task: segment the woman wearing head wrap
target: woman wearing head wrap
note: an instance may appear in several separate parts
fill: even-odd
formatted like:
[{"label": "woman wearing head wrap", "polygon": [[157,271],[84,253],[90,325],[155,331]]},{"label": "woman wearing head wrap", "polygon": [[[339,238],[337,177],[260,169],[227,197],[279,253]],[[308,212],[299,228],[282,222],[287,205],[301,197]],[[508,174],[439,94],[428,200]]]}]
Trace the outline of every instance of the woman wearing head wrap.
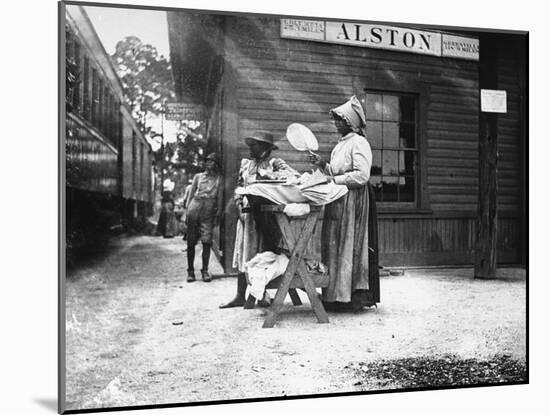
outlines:
[{"label": "woman wearing head wrap", "polygon": [[189,199],[186,219],[187,231],[187,249],[188,271],[187,283],[195,281],[194,266],[195,250],[195,246],[200,238],[202,245],[202,268],[201,272],[203,281],[210,282],[211,278],[208,269],[212,240],[213,226],[217,224],[222,210],[222,181],[219,173],[220,163],[216,153],[212,153],[207,156],[205,161],[206,171],[195,175],[193,180],[188,198]]},{"label": "woman wearing head wrap", "polygon": [[349,101],[331,110],[330,114],[341,137],[331,153],[330,162],[326,162],[316,155],[310,155],[311,162],[319,166],[337,184],[346,185],[349,190],[346,195],[325,207],[322,235],[322,260],[329,267],[330,279],[329,286],[323,290],[323,300],[327,310],[359,310],[366,306],[375,305],[380,300],[379,285],[378,250],[375,196],[369,181],[372,162],[372,152],[363,132],[366,125],[363,109],[358,99],[354,95]]}]

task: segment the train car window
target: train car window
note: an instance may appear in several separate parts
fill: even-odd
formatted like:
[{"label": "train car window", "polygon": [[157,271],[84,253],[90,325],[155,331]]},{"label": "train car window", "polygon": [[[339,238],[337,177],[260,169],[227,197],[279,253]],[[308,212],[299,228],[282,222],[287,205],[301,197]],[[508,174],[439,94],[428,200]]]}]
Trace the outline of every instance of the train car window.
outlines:
[{"label": "train car window", "polygon": [[97,126],[98,120],[98,107],[99,101],[98,94],[99,96],[98,89],[98,81],[97,70],[94,68],[92,68],[92,118],[91,116],[92,125]]},{"label": "train car window", "polygon": [[109,93],[107,85],[107,81],[104,86],[103,101],[103,111],[102,109],[104,122],[103,131],[105,136],[112,142],[113,142],[113,138],[110,134],[109,127],[109,115],[110,117],[109,108]]},{"label": "train car window", "polygon": [[85,55],[83,61],[82,82],[83,86],[82,91],[83,98],[82,113],[86,120],[90,121],[90,73],[89,58]]},{"label": "train car window", "polygon": [[98,81],[98,122],[97,126],[99,130],[103,133],[104,122],[103,115],[103,111],[104,99],[103,95],[104,91],[104,83],[103,79],[99,78]]},{"label": "train car window", "polygon": [[122,115],[120,112],[120,104],[117,100],[117,112],[116,110],[117,116],[117,136],[118,138],[119,150],[122,150],[123,146],[123,132]]},{"label": "train car window", "polygon": [[136,176],[137,154],[137,140],[135,131],[133,129],[132,134],[132,188],[135,193],[137,177]]},{"label": "train car window", "polygon": [[66,44],[66,57],[68,60],[72,60],[74,55],[73,46],[74,35],[73,34],[69,27],[67,25],[66,30],[66,40],[65,38]]},{"label": "train car window", "polygon": [[81,65],[81,50],[79,42],[75,38],[74,43],[74,56],[73,60],[75,64],[75,71],[76,79],[73,91],[73,111],[80,113],[81,111],[81,96],[80,89],[82,84],[81,73],[82,70]]},{"label": "train car window", "polygon": [[110,141],[113,141],[112,138],[109,133],[109,108],[108,104],[109,92],[107,84],[107,82],[106,81],[104,85],[103,96],[103,103],[102,107],[103,119],[103,132],[105,136],[107,136]]},{"label": "train car window", "polygon": [[144,162],[144,152],[145,150],[144,145],[141,141],[140,144],[140,181],[139,179],[140,187],[140,193],[143,199],[143,188],[144,190],[143,184],[145,179],[144,170],[145,167]]},{"label": "train car window", "polygon": [[108,93],[106,97],[107,123],[107,134],[112,143],[116,145],[116,141],[113,132],[113,123],[112,102],[112,94]]}]

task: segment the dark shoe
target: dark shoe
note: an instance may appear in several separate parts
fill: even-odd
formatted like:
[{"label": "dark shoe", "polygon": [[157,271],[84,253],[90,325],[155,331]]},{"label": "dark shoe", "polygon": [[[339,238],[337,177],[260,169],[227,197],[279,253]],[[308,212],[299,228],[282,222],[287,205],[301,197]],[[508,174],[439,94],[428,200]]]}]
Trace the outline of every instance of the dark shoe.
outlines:
[{"label": "dark shoe", "polygon": [[212,278],[210,274],[207,270],[202,270],[201,272],[202,278],[204,282],[211,282]]},{"label": "dark shoe", "polygon": [[195,280],[194,270],[188,270],[188,274],[187,281],[188,283],[196,281]]},{"label": "dark shoe", "polygon": [[261,300],[258,301],[258,306],[261,307],[266,308],[271,306],[272,300],[267,292],[265,292]]},{"label": "dark shoe", "polygon": [[219,308],[222,309],[229,308],[240,307],[244,306],[245,302],[245,300],[244,298],[236,297],[234,299],[229,302],[225,304],[220,305]]},{"label": "dark shoe", "polygon": [[347,303],[339,302],[338,301],[334,302],[327,302],[323,301],[323,305],[326,311],[329,312],[344,313],[348,312],[355,311],[352,306],[351,302]]},{"label": "dark shoe", "polygon": [[376,305],[376,302],[372,301],[368,294],[366,290],[358,290],[353,292],[351,298],[351,307],[352,311],[357,312],[361,311],[365,308],[369,308]]}]

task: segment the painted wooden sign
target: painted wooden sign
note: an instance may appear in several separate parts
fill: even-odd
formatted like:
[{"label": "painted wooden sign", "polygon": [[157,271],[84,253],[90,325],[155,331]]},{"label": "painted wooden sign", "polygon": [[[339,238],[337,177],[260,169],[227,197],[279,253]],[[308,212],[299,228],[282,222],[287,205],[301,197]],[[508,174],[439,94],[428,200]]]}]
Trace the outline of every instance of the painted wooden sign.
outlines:
[{"label": "painted wooden sign", "polygon": [[475,38],[447,34],[443,33],[413,29],[403,27],[375,24],[293,19],[281,19],[281,37],[286,38],[332,43],[421,54],[436,56],[475,60],[479,60],[479,40]]},{"label": "painted wooden sign", "polygon": [[177,103],[166,103],[165,108],[165,114],[166,120],[203,120],[205,115],[204,107],[200,105],[179,102]]}]

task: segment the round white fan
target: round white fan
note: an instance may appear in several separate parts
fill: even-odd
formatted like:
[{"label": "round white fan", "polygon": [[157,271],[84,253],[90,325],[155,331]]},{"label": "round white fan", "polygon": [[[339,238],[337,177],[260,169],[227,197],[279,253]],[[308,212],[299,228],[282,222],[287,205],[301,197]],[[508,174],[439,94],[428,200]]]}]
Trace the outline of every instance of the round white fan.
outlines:
[{"label": "round white fan", "polygon": [[298,123],[293,123],[288,126],[286,132],[286,136],[289,142],[293,147],[299,151],[308,151],[314,154],[313,152],[318,150],[319,146],[318,142],[315,136],[311,130],[302,124]]}]

